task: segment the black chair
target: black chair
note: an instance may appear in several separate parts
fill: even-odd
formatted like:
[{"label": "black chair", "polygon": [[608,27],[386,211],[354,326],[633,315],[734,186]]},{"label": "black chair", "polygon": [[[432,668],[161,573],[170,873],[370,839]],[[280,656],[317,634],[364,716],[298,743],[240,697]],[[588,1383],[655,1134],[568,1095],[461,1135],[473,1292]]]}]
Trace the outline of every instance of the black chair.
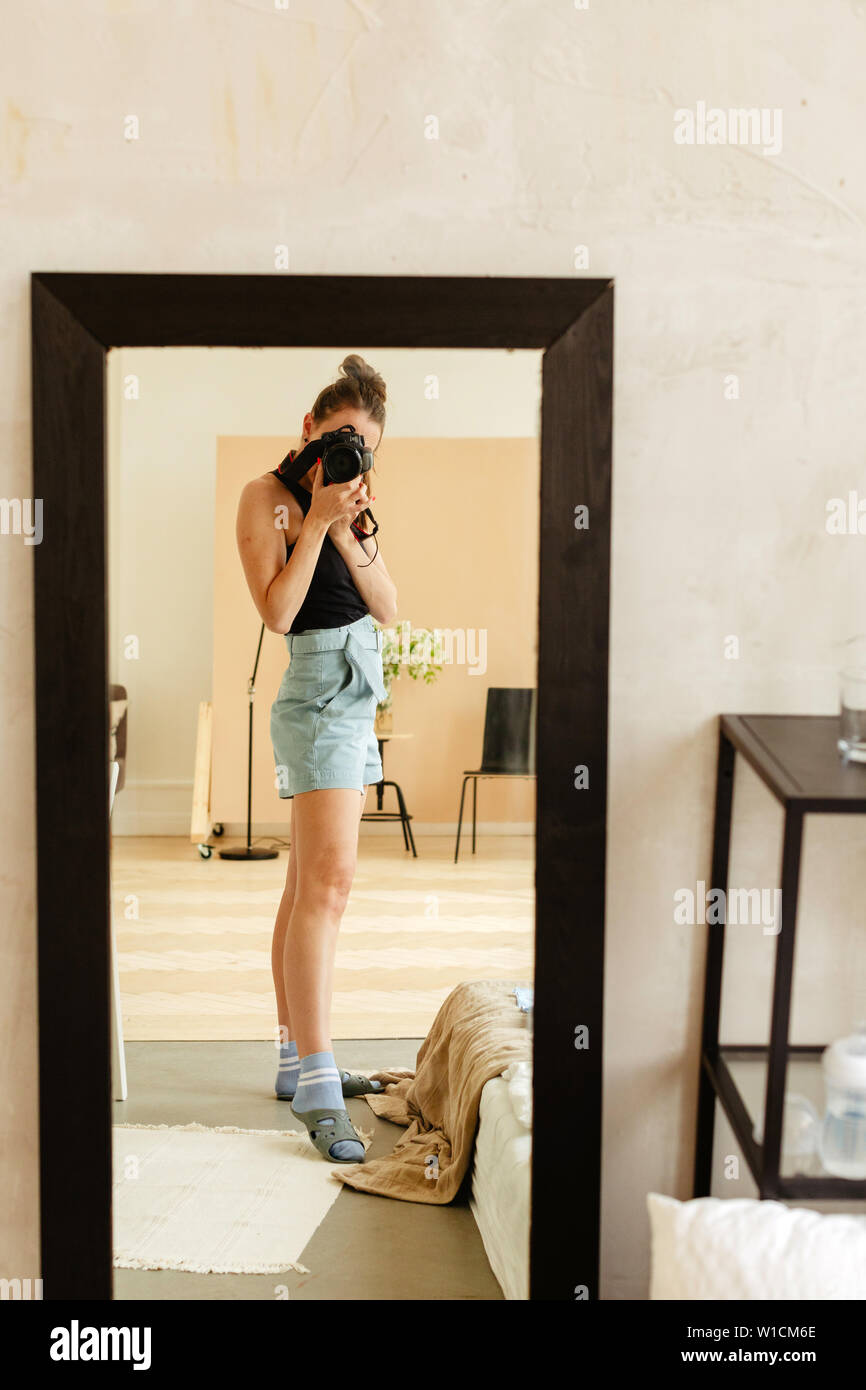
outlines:
[{"label": "black chair", "polygon": [[[361,821],[393,821],[400,820],[404,837],[404,845],[407,851],[411,848],[413,857],[418,857],[411,826],[412,815],[408,812],[402,790],[398,783],[384,779],[375,785],[377,810],[373,812],[364,812],[361,817]],[[397,812],[387,812],[383,810],[384,788],[391,785],[395,790],[399,808]],[[379,752],[384,771],[384,743],[388,741],[390,736],[385,735],[377,739]]]},{"label": "black chair", "polygon": [[479,778],[504,777],[535,777],[536,711],[536,688],[489,688],[487,695],[481,767],[473,770],[465,770],[461,792],[454,862],[458,859],[466,785],[469,780],[473,781],[472,826],[472,853],[476,847],[476,816],[477,782]]}]

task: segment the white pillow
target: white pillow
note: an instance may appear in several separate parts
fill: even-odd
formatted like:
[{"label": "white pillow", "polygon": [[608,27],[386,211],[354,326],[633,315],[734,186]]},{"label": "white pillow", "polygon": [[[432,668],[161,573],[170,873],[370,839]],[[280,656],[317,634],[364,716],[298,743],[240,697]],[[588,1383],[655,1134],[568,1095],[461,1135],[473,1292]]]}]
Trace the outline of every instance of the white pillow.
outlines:
[{"label": "white pillow", "polygon": [[508,1065],[502,1073],[503,1079],[508,1083],[509,1095],[516,1118],[524,1128],[531,1130],[532,1126],[532,1078],[531,1063],[519,1061]]},{"label": "white pillow", "polygon": [[682,1202],[664,1195],[649,1192],[647,1200],[651,1231],[650,1300],[866,1300],[866,1216],[826,1214],[769,1200],[700,1198]]}]

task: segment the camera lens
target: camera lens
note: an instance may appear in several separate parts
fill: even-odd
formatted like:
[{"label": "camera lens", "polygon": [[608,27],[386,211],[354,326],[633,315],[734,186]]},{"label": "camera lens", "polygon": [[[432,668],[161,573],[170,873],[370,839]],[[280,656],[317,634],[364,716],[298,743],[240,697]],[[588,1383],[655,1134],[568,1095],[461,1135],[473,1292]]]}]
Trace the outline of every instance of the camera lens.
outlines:
[{"label": "camera lens", "polygon": [[337,483],[348,482],[359,475],[359,460],[357,451],[350,447],[337,445],[327,450],[326,460],[328,474]]}]

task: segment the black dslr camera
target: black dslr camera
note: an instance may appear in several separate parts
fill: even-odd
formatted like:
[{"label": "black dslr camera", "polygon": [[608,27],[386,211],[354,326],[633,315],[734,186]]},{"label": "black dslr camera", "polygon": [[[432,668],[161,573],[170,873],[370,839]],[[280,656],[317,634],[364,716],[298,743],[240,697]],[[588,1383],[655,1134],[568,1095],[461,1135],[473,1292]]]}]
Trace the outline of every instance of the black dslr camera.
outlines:
[{"label": "black dslr camera", "polygon": [[320,438],[312,440],[291,460],[287,457],[280,466],[279,472],[295,482],[299,481],[317,461],[321,459],[323,484],[348,482],[371,469],[373,465],[373,450],[365,445],[364,437],[356,433],[350,425],[344,425],[338,429],[324,433]]}]

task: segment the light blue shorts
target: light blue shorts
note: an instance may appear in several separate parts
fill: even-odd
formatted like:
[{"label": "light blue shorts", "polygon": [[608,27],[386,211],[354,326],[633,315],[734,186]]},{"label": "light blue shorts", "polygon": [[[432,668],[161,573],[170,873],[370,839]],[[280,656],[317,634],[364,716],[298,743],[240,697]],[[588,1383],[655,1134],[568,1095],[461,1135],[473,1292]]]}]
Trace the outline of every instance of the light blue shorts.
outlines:
[{"label": "light blue shorts", "polygon": [[371,616],[367,614],[343,627],[312,629],[284,636],[291,660],[270,711],[270,728],[279,798],[291,799],[295,794],[325,788],[353,788],[361,792],[365,786],[382,781],[383,772],[374,725],[377,704],[385,698],[382,664],[383,633],[375,628]]}]

